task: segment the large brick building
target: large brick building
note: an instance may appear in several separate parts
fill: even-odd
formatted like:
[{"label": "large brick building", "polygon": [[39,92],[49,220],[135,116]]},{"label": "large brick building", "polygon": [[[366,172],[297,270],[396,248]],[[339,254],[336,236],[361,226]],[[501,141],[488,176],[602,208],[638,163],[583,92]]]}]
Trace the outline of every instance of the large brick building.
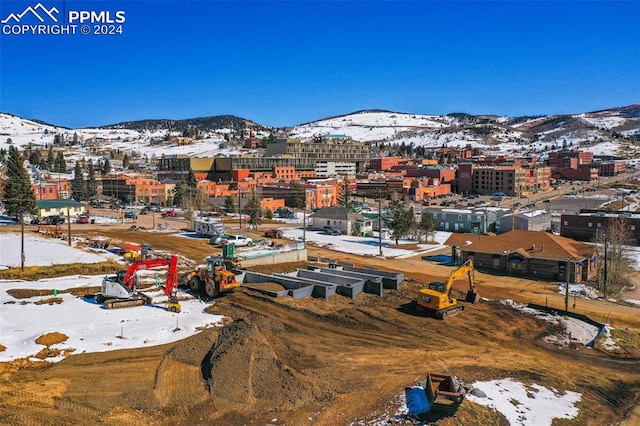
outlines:
[{"label": "large brick building", "polygon": [[606,234],[613,221],[620,220],[627,222],[632,240],[635,245],[640,241],[640,214],[622,211],[615,212],[595,210],[582,210],[578,213],[568,214],[562,214],[560,222],[560,235],[566,237],[581,241],[595,241],[597,234]]}]

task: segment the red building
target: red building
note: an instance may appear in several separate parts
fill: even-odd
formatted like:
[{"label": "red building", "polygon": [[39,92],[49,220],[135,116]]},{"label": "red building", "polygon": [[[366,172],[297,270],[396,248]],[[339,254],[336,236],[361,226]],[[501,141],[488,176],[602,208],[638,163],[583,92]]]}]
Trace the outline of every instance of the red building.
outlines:
[{"label": "red building", "polygon": [[400,163],[400,157],[381,157],[379,158],[373,158],[370,160],[369,167],[370,170],[382,171],[386,171],[391,170]]}]

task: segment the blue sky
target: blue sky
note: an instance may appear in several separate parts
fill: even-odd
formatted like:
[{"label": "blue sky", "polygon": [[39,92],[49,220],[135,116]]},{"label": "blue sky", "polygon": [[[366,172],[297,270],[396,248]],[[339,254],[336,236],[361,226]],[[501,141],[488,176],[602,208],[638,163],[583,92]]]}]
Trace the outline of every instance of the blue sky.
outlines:
[{"label": "blue sky", "polygon": [[[125,11],[122,35],[24,35],[0,34],[0,111],[71,127],[93,126],[147,118],[186,118],[230,113],[272,126],[288,126],[361,109],[380,109],[427,114],[466,113],[520,115],[579,113],[640,102],[640,2],[453,1],[374,2],[258,1],[128,1],[108,2],[40,0],[44,7],[62,10]],[[0,20],[39,2],[0,1]]]}]

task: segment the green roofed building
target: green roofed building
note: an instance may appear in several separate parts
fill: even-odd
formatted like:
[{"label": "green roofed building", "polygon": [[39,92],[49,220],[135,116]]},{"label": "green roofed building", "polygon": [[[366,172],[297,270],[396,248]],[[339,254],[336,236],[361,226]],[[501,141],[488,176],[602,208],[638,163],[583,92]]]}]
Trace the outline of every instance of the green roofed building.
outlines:
[{"label": "green roofed building", "polygon": [[86,212],[85,205],[73,199],[56,199],[54,200],[40,200],[36,202],[36,207],[38,216],[43,217],[58,215],[65,217],[69,216],[75,218]]}]

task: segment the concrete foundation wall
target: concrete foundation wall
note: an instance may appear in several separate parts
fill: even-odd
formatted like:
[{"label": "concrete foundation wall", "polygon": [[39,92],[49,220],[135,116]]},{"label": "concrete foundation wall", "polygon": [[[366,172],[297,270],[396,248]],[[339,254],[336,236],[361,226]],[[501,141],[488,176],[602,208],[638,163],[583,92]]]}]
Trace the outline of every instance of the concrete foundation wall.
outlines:
[{"label": "concrete foundation wall", "polygon": [[314,297],[327,299],[331,296],[336,295],[337,285],[325,282],[307,278],[296,277],[297,272],[287,273],[283,274],[274,273],[273,276],[277,278],[292,279],[302,283],[305,283],[313,287],[312,296]]},{"label": "concrete foundation wall", "polygon": [[252,258],[242,258],[240,253],[235,253],[241,257],[241,262],[244,267],[248,267],[252,266],[296,262],[307,262],[307,248],[283,252],[277,252],[271,255],[263,256]]},{"label": "concrete foundation wall", "polygon": [[361,273],[374,275],[382,277],[382,281],[384,285],[384,288],[391,289],[399,289],[400,282],[404,281],[404,274],[380,270],[372,268],[364,268],[351,266],[347,265],[343,265],[343,270],[348,271]]},{"label": "concrete foundation wall", "polygon": [[339,269],[324,268],[320,267],[308,266],[308,270],[317,270],[325,273],[349,277],[359,279],[365,279],[364,292],[375,294],[381,297],[384,297],[384,287],[382,281],[382,277],[369,274],[347,271]]}]

